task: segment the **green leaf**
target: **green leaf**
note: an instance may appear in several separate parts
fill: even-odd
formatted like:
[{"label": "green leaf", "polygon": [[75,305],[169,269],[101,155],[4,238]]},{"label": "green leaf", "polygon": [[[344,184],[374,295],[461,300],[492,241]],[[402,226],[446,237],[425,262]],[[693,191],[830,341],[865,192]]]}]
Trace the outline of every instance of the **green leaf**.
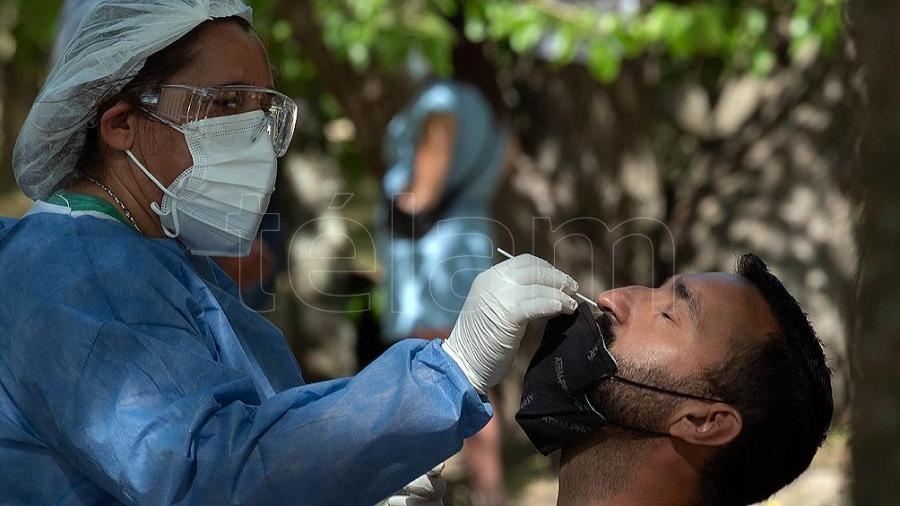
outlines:
[{"label": "green leaf", "polygon": [[484,20],[479,18],[471,19],[466,19],[466,23],[464,29],[465,35],[468,40],[475,42],[481,42],[487,37],[487,29]]},{"label": "green leaf", "polygon": [[514,30],[510,37],[510,44],[513,50],[518,53],[522,53],[531,50],[538,42],[544,34],[544,28],[539,22],[527,22],[525,23],[520,23]]},{"label": "green leaf", "polygon": [[284,42],[291,38],[293,30],[290,23],[285,20],[276,20],[271,27],[271,35],[274,41],[279,42]]},{"label": "green leaf", "polygon": [[774,53],[767,48],[760,48],[753,53],[751,64],[752,71],[759,76],[767,75],[774,67],[776,60]]},{"label": "green leaf", "polygon": [[797,39],[805,37],[810,32],[811,24],[809,18],[798,16],[792,17],[789,27],[789,32],[793,38]]},{"label": "green leaf", "polygon": [[515,13],[517,9],[515,6],[511,6],[498,2],[493,2],[485,5],[484,10],[488,34],[492,40],[499,40],[508,37],[513,30],[517,19]]},{"label": "green leaf", "polygon": [[579,44],[581,40],[581,34],[573,25],[564,25],[559,29],[551,34],[548,45],[552,60],[559,65],[564,65],[570,63],[574,57]]},{"label": "green leaf", "polygon": [[751,8],[744,11],[743,22],[743,30],[747,36],[754,38],[760,36],[766,32],[768,25],[768,17],[765,12],[758,8]]},{"label": "green leaf", "polygon": [[693,17],[689,11],[682,9],[678,9],[673,11],[669,17],[667,30],[664,36],[669,50],[673,56],[679,59],[683,59],[691,56],[694,51],[696,41],[694,37],[693,28]]},{"label": "green leaf", "polygon": [[640,18],[635,31],[637,36],[647,43],[655,43],[661,41],[668,28],[669,21],[672,17],[674,9],[670,4],[665,3],[661,3],[654,6],[650,11]]},{"label": "green leaf", "polygon": [[724,13],[721,9],[715,6],[708,5],[704,6],[700,6],[695,10],[691,30],[694,35],[694,48],[699,52],[709,54],[719,52],[720,48],[725,44],[726,38],[725,18]]},{"label": "green leaf", "polygon": [[588,56],[588,67],[592,74],[599,80],[604,83],[611,83],[617,79],[621,69],[621,63],[620,59],[609,47],[605,41],[600,41],[594,43],[591,47]]},{"label": "green leaf", "polygon": [[369,49],[362,42],[356,42],[350,45],[348,53],[351,62],[357,70],[363,70],[368,66],[369,60]]}]

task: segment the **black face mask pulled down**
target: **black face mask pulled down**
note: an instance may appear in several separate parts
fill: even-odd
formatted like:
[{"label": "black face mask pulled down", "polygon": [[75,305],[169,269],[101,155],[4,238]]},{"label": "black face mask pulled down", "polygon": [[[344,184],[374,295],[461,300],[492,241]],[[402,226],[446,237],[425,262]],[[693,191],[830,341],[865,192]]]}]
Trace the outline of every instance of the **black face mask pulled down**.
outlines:
[{"label": "black face mask pulled down", "polygon": [[590,406],[586,393],[603,378],[613,376],[618,370],[616,362],[606,347],[599,325],[592,316],[590,306],[583,302],[573,314],[552,318],[548,322],[539,347],[532,359],[524,378],[523,396],[516,420],[537,450],[545,455],[570,444],[582,436],[605,424],[606,420]]},{"label": "black face mask pulled down", "polygon": [[634,427],[611,420],[612,413],[602,414],[591,403],[591,394],[600,381],[612,380],[632,387],[704,402],[728,402],[722,399],[700,396],[633,381],[617,375],[618,365],[608,349],[606,340],[612,340],[610,315],[602,315],[606,319],[603,331],[592,315],[590,307],[583,302],[572,315],[563,315],[549,320],[540,344],[525,374],[522,401],[516,419],[535,448],[545,456],[569,445],[600,426],[609,425],[650,436],[669,437],[669,434],[646,427]]}]

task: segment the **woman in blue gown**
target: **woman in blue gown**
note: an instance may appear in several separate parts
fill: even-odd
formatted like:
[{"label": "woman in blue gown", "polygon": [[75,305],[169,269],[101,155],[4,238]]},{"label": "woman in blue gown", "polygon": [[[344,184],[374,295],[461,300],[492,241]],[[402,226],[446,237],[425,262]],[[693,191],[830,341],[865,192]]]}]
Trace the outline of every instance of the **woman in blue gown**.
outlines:
[{"label": "woman in blue gown", "polygon": [[265,49],[250,27],[250,10],[239,0],[97,0],[52,71],[21,130],[13,164],[20,188],[37,202],[22,219],[0,219],[0,464],[0,504],[373,504],[452,454],[492,416],[483,393],[502,376],[529,321],[574,309],[574,280],[527,255],[496,265],[477,281],[447,343],[404,339],[355,377],[306,385],[280,331],[240,303],[234,285],[207,255],[243,256],[256,233],[274,184],[276,158],[286,151],[297,115],[292,100],[274,91]]}]

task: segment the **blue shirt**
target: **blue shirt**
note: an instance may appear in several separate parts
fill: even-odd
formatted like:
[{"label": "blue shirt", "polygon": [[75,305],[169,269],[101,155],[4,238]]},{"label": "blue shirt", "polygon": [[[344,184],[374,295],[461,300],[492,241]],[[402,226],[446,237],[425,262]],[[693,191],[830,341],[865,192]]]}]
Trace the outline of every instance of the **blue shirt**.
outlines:
[{"label": "blue shirt", "polygon": [[480,430],[492,413],[438,343],[403,340],[355,377],[306,385],[281,333],[265,319],[241,305],[232,283],[207,257],[190,257],[175,240],[145,238],[109,216],[79,212],[41,202],[22,220],[0,219],[0,462],[0,504],[373,504],[460,449],[462,439]]},{"label": "blue shirt", "polygon": [[495,221],[491,218],[490,207],[504,158],[506,134],[498,126],[488,103],[475,87],[450,80],[438,80],[425,87],[409,105],[392,119],[388,127],[384,149],[388,169],[383,182],[383,190],[388,196],[407,190],[413,176],[415,155],[422,129],[431,115],[451,114],[457,122],[454,144],[444,191],[459,189],[446,212],[429,232],[415,240],[390,235],[389,217],[383,208],[377,217],[376,242],[378,257],[383,269],[388,298],[382,317],[384,337],[393,341],[425,328],[435,329],[450,328],[456,320],[475,277],[478,273],[491,267],[493,259]]}]

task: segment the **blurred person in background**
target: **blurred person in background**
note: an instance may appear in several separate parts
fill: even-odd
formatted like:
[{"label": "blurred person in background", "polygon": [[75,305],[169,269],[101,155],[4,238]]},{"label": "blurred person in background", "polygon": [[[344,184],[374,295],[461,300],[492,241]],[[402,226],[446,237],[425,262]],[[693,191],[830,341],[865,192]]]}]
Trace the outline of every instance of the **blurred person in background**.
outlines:
[{"label": "blurred person in background", "polygon": [[296,103],[275,90],[266,50],[251,26],[251,10],[239,0],[96,0],[49,75],[20,132],[12,163],[19,188],[36,202],[22,219],[0,219],[0,413],[0,502],[7,504],[372,504],[400,490],[387,504],[438,504],[443,490],[434,472],[404,486],[462,448],[462,440],[484,427],[493,412],[484,395],[506,372],[530,321],[574,311],[575,280],[529,254],[498,264],[478,276],[447,341],[402,340],[355,377],[307,385],[280,331],[240,302],[235,285],[209,257],[249,255],[274,187],[278,158],[287,152],[297,119]]},{"label": "blurred person in background", "polygon": [[[494,222],[491,218],[491,203],[503,168],[509,161],[512,143],[509,130],[504,123],[504,107],[493,66],[484,62],[483,48],[460,37],[452,52],[453,78],[433,80],[424,85],[410,102],[389,122],[384,148],[387,171],[383,181],[384,200],[377,213],[377,252],[384,274],[386,302],[382,315],[381,337],[387,345],[409,335],[430,339],[446,338],[464,303],[466,294],[478,273],[490,267],[494,250]],[[465,443],[463,453],[467,463],[474,502],[494,506],[505,503],[502,462],[500,419],[496,416],[486,428]]]}]

